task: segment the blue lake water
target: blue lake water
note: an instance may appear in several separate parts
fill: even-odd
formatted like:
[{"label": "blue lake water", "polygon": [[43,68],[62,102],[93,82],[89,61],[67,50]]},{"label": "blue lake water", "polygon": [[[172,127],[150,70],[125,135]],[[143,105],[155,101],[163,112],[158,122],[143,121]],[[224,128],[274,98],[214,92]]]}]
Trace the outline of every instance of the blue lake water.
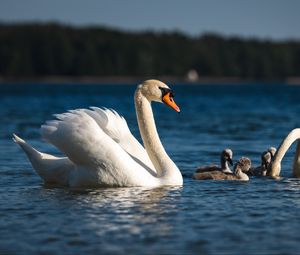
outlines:
[{"label": "blue lake water", "polygon": [[184,187],[142,188],[112,188],[85,190],[75,190],[45,187],[31,166],[23,152],[11,139],[11,133],[16,133],[40,150],[59,155],[55,148],[43,142],[40,137],[39,128],[43,122],[52,118],[52,114],[63,112],[70,109],[94,106],[113,108],[125,117],[134,135],[140,139],[137,127],[133,99],[135,85],[47,85],[31,84],[9,85],[1,84],[0,90],[0,254],[268,254],[300,254],[300,180],[291,178],[291,168],[295,144],[283,160],[282,174],[283,178],[279,180],[252,177],[248,183],[229,181],[197,181],[190,178],[196,166],[219,162],[219,154],[222,149],[229,147],[234,151],[234,161],[243,156],[249,156],[255,166],[259,164],[260,154],[270,146],[277,146],[290,130],[300,126],[300,87],[264,84],[252,85],[230,85],[172,86],[176,92],[175,99],[183,112],[178,114],[161,104],[153,104],[158,131],[166,150],[184,175]]}]

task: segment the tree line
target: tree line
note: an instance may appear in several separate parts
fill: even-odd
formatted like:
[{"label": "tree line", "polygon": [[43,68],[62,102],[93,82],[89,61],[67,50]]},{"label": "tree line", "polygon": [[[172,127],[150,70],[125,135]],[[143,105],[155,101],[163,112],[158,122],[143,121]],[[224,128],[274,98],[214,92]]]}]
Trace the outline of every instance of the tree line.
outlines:
[{"label": "tree line", "polygon": [[75,27],[58,24],[0,24],[0,77],[36,77],[56,75],[63,76],[153,76],[166,75],[184,77],[189,70],[196,70],[200,76],[219,77],[238,77],[244,79],[284,79],[291,76],[300,76],[300,41],[295,40],[277,41],[232,37],[226,37],[215,34],[205,34],[195,38],[179,32],[153,32],[149,31],[137,32],[122,31],[103,27]]}]

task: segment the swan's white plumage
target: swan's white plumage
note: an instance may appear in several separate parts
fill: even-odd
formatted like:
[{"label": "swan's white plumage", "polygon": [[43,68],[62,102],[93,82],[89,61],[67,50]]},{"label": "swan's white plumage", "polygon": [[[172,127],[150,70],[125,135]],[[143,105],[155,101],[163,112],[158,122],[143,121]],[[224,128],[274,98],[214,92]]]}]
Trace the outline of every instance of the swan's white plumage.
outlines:
[{"label": "swan's white plumage", "polygon": [[129,129],[126,120],[115,111],[107,109],[103,109],[96,107],[91,107],[92,110],[88,109],[83,109],[83,111],[93,118],[102,130],[117,143],[138,162],[145,165],[154,173],[156,172],[154,167],[145,149],[132,134]]},{"label": "swan's white plumage", "polygon": [[46,183],[51,183],[74,187],[111,186],[150,186],[173,185],[182,185],[182,175],[177,167],[164,150],[157,132],[151,106],[151,101],[162,102],[163,98],[174,110],[179,111],[178,107],[170,96],[170,90],[166,84],[156,80],[148,80],[138,87],[135,94],[135,103],[139,127],[146,150],[132,135],[124,118],[115,111],[93,107],[89,109],[82,109],[72,110],[66,113],[55,115],[56,120],[47,121],[41,128],[41,132],[44,139],[59,149],[66,157],[59,158],[37,151],[23,140],[15,135],[14,139],[26,153],[33,167]]},{"label": "swan's white plumage", "polygon": [[155,179],[153,175],[134,160],[131,157],[120,145],[104,132],[95,120],[83,110],[73,110],[72,112],[56,115],[59,120],[48,121],[41,128],[42,135],[44,139],[55,146],[67,156],[75,165],[79,166],[72,175],[71,180],[71,186],[84,186],[80,183],[86,183],[90,186],[98,184],[125,186],[146,185],[155,185]]},{"label": "swan's white plumage", "polygon": [[66,157],[57,157],[46,153],[42,153],[38,151],[32,147],[19,137],[13,133],[13,140],[24,150],[28,157],[34,168],[42,179],[43,179],[48,183],[53,183],[64,186],[68,185],[68,180],[70,172],[75,169],[75,165]]}]

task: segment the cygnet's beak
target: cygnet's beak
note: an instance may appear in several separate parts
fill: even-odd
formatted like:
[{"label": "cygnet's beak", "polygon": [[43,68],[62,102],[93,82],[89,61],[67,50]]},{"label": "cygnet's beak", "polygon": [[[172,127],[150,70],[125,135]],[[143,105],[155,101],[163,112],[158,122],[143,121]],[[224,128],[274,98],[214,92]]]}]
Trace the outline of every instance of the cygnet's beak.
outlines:
[{"label": "cygnet's beak", "polygon": [[180,109],[175,102],[173,96],[171,92],[166,93],[163,97],[162,100],[166,105],[167,105],[179,113],[180,111]]}]

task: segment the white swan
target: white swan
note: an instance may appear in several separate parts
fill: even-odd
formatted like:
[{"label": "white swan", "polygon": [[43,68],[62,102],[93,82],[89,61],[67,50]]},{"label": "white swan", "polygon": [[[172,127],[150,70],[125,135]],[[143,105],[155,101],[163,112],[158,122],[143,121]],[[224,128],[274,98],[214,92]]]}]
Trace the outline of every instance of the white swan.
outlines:
[{"label": "white swan", "polygon": [[281,167],[281,162],[287,151],[293,143],[297,140],[298,140],[298,142],[294,158],[293,165],[293,177],[300,178],[300,128],[295,128],[297,129],[293,129],[281,143],[275,154],[274,159],[271,163],[269,171],[268,170],[267,175],[272,177],[277,179],[280,175]]},{"label": "white swan", "polygon": [[65,186],[76,187],[119,186],[148,186],[183,185],[183,180],[180,171],[165,151],[157,132],[150,101],[163,102],[179,113],[179,108],[174,101],[172,92],[166,84],[157,80],[147,80],[137,87],[134,98],[139,128],[145,148],[133,137],[124,118],[120,116],[114,111],[97,108],[73,110],[56,116],[57,120],[48,121],[41,128],[43,138],[64,153],[67,157],[60,158],[44,153],[39,152],[33,148],[22,139],[14,135],[14,141],[20,145],[27,155],[37,173],[41,176],[45,183],[51,183]]}]

